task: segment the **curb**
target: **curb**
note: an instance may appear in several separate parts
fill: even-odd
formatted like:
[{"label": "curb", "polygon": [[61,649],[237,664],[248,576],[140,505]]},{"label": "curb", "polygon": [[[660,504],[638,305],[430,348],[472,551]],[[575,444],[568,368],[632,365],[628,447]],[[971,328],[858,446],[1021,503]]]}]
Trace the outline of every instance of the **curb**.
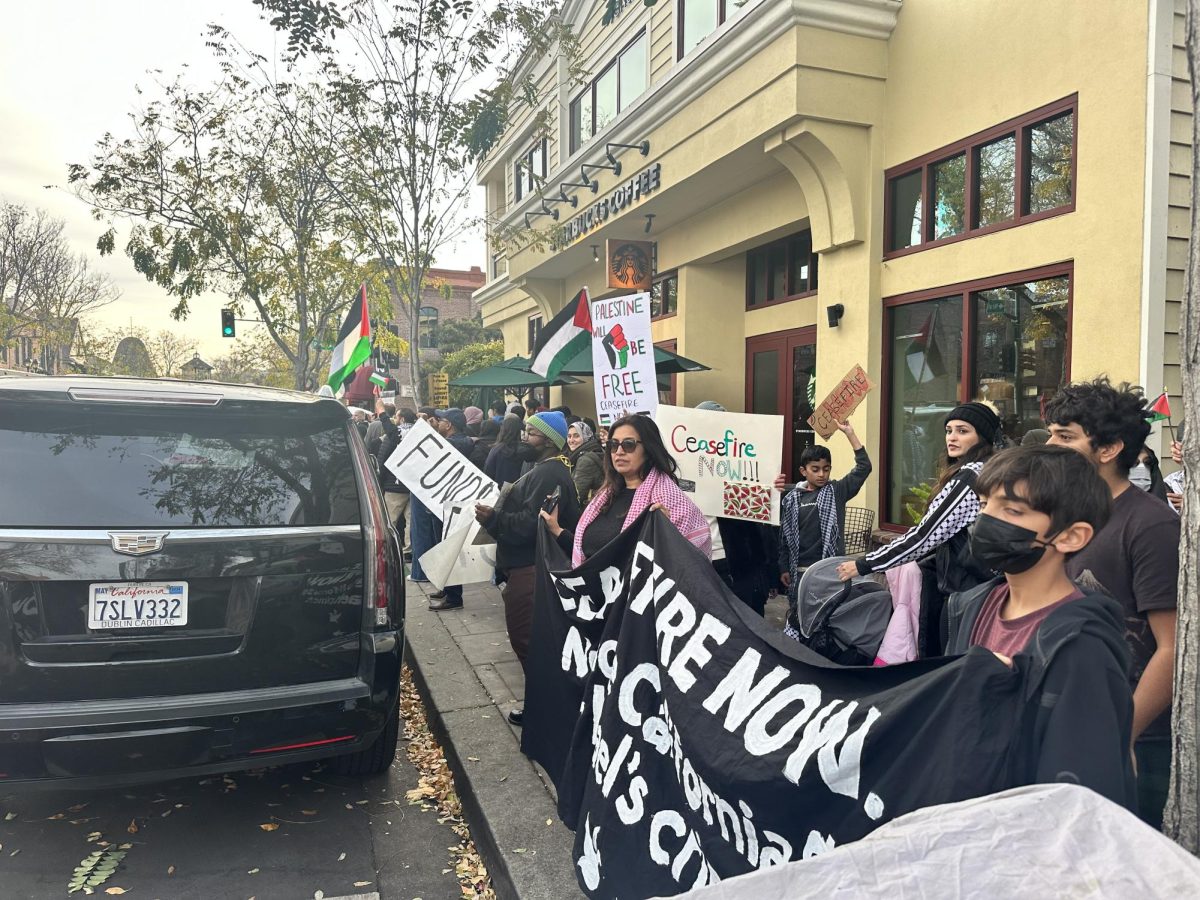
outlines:
[{"label": "curb", "polygon": [[431,730],[441,745],[452,772],[471,833],[491,877],[497,896],[506,900],[565,900],[582,896],[574,876],[573,835],[559,820],[553,800],[531,762],[521,753],[502,714],[481,683],[472,666],[437,613],[410,603],[405,629],[406,659],[425,706]]}]

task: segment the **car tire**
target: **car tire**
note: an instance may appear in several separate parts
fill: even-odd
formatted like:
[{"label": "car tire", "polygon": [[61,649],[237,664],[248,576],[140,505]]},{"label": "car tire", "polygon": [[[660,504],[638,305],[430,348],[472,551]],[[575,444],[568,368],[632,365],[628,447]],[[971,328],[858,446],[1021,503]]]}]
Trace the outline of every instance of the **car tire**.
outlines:
[{"label": "car tire", "polygon": [[400,720],[399,710],[395,708],[384,729],[370,746],[354,753],[337,757],[331,761],[332,767],[337,774],[349,776],[374,776],[386,773],[394,760],[397,748]]}]

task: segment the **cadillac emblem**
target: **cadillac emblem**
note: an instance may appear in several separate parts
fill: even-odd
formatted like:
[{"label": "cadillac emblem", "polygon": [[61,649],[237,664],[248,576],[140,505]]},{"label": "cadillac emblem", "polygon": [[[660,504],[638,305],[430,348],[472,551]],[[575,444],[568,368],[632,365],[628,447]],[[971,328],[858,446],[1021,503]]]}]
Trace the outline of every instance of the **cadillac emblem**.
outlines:
[{"label": "cadillac emblem", "polygon": [[153,553],[161,550],[169,531],[155,531],[151,532],[108,532],[114,552],[134,556],[138,556]]}]

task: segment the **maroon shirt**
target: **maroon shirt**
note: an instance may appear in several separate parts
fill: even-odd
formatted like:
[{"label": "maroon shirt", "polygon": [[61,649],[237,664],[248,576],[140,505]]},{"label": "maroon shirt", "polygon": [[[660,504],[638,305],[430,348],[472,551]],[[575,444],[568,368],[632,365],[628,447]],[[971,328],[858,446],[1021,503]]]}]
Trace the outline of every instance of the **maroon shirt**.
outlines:
[{"label": "maroon shirt", "polygon": [[1023,651],[1038,628],[1050,613],[1069,602],[1080,599],[1085,595],[1077,588],[1067,596],[1045,607],[1014,619],[1001,619],[1001,611],[1009,595],[1008,582],[1001,582],[986,598],[973,626],[969,644],[982,646],[989,650],[1011,658]]}]

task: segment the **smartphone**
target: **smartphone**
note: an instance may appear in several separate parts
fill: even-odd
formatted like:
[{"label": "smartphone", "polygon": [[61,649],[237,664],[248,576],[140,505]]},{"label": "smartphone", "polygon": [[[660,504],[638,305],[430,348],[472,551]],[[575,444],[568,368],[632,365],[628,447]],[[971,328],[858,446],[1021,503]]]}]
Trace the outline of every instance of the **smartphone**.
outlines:
[{"label": "smartphone", "polygon": [[561,487],[555,487],[554,491],[543,501],[541,509],[548,513],[552,513],[558,506],[561,494]]}]

